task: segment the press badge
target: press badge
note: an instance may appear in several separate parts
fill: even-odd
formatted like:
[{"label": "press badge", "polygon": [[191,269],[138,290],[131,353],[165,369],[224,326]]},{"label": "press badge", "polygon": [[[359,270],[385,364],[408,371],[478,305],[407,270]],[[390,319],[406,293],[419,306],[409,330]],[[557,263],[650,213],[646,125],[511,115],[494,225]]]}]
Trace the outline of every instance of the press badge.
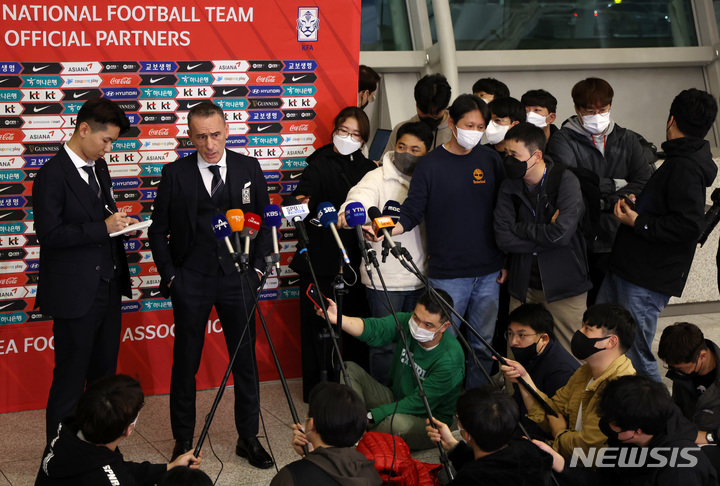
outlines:
[{"label": "press badge", "polygon": [[242,203],[245,204],[250,204],[251,200],[250,195],[250,188],[251,182],[247,182],[244,186],[242,192]]}]

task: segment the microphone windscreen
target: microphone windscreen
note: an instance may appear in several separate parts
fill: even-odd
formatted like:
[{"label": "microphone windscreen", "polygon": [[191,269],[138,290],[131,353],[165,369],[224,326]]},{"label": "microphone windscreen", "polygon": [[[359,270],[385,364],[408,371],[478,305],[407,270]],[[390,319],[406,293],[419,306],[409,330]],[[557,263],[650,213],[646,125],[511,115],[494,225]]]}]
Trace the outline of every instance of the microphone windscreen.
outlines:
[{"label": "microphone windscreen", "polygon": [[261,224],[261,219],[259,215],[252,213],[245,213],[245,228],[248,232],[243,236],[248,236],[252,239],[256,237]]},{"label": "microphone windscreen", "polygon": [[320,222],[323,227],[328,227],[332,224],[336,224],[338,222],[338,218],[337,211],[331,203],[327,202],[323,202],[318,205],[318,211],[317,218]]},{"label": "microphone windscreen", "polygon": [[385,205],[383,209],[383,216],[390,216],[393,220],[394,224],[398,222],[400,217],[400,204],[396,201],[392,200],[388,200]]},{"label": "microphone windscreen", "polygon": [[213,217],[213,229],[217,238],[219,239],[223,239],[230,236],[232,234],[232,230],[229,223],[225,216],[220,214]]},{"label": "microphone windscreen", "polygon": [[373,220],[382,216],[381,212],[380,211],[377,207],[373,206],[367,209],[367,211],[368,219]]},{"label": "microphone windscreen", "polygon": [[360,202],[352,202],[347,204],[345,210],[345,219],[348,226],[352,227],[365,224],[366,218],[366,214],[365,210],[363,206]]},{"label": "microphone windscreen", "polygon": [[226,216],[231,228],[232,232],[241,232],[244,226],[245,218],[243,211],[239,209],[231,209],[226,212]]},{"label": "microphone windscreen", "polygon": [[266,225],[268,227],[280,227],[282,222],[282,216],[280,207],[278,205],[270,204],[265,207],[264,214]]}]

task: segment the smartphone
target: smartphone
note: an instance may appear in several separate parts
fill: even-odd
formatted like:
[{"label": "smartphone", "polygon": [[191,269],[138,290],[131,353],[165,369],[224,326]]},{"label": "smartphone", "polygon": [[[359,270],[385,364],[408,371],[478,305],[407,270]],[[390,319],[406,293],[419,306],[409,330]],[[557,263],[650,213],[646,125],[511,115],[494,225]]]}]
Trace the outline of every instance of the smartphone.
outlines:
[{"label": "smartphone", "polygon": [[[314,303],[317,308],[322,308],[319,303],[321,298],[325,298],[325,300],[329,302],[329,299],[322,294],[317,288],[313,282],[308,287],[306,293],[307,297]],[[327,303],[326,306],[327,308]]]},{"label": "smartphone", "polygon": [[623,199],[629,208],[633,210],[633,212],[636,208],[635,201],[634,201],[626,195],[623,195]]}]

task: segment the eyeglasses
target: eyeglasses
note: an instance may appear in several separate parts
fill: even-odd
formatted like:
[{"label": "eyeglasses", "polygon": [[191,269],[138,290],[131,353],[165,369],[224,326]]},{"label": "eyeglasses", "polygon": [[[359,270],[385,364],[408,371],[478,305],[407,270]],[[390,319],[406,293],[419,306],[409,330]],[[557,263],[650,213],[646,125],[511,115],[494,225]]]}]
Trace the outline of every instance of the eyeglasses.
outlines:
[{"label": "eyeglasses", "polygon": [[535,336],[539,335],[536,333],[532,334],[528,334],[520,333],[516,334],[509,330],[504,333],[504,335],[508,342],[512,340],[515,336],[521,342],[525,341],[525,339],[531,337],[531,336]]},{"label": "eyeglasses", "polygon": [[345,128],[341,126],[336,129],[337,133],[342,137],[345,138],[349,137],[353,140],[357,142],[362,142],[363,138],[359,134],[355,134],[350,132]]}]

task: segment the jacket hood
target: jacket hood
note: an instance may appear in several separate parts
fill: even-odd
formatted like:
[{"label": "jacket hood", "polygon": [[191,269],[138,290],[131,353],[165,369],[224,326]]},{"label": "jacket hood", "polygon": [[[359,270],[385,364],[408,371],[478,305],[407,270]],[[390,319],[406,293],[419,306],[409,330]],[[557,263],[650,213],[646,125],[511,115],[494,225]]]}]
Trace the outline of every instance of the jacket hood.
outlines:
[{"label": "jacket hood", "polygon": [[494,453],[464,465],[460,470],[463,484],[492,485],[508,485],[512,484],[535,485],[542,485],[549,484],[552,461],[552,457],[527,440],[513,440],[504,448]]},{"label": "jacket hood", "polygon": [[121,463],[123,459],[121,454],[105,447],[92,444],[78,437],[76,424],[72,421],[60,425],[59,435],[51,442],[46,450],[42,460],[41,469],[51,478],[69,478],[82,475],[110,464]]},{"label": "jacket hood", "polygon": [[409,188],[411,177],[403,175],[395,166],[393,162],[394,151],[389,151],[383,155],[380,168],[383,172],[383,180],[389,180],[396,181],[405,187]]},{"label": "jacket hood", "polygon": [[374,466],[374,463],[370,461],[353,447],[342,448],[336,447],[327,448],[319,447],[305,458],[322,469],[334,479],[342,486],[353,486],[376,485],[381,482],[379,475]]},{"label": "jacket hood", "polygon": [[717,174],[717,167],[715,163],[712,159],[712,155],[708,141],[702,139],[691,137],[684,137],[682,138],[668,140],[662,144],[662,148],[665,152],[667,157],[683,157],[691,163],[697,164],[703,176],[703,181],[706,187],[710,187]]}]

